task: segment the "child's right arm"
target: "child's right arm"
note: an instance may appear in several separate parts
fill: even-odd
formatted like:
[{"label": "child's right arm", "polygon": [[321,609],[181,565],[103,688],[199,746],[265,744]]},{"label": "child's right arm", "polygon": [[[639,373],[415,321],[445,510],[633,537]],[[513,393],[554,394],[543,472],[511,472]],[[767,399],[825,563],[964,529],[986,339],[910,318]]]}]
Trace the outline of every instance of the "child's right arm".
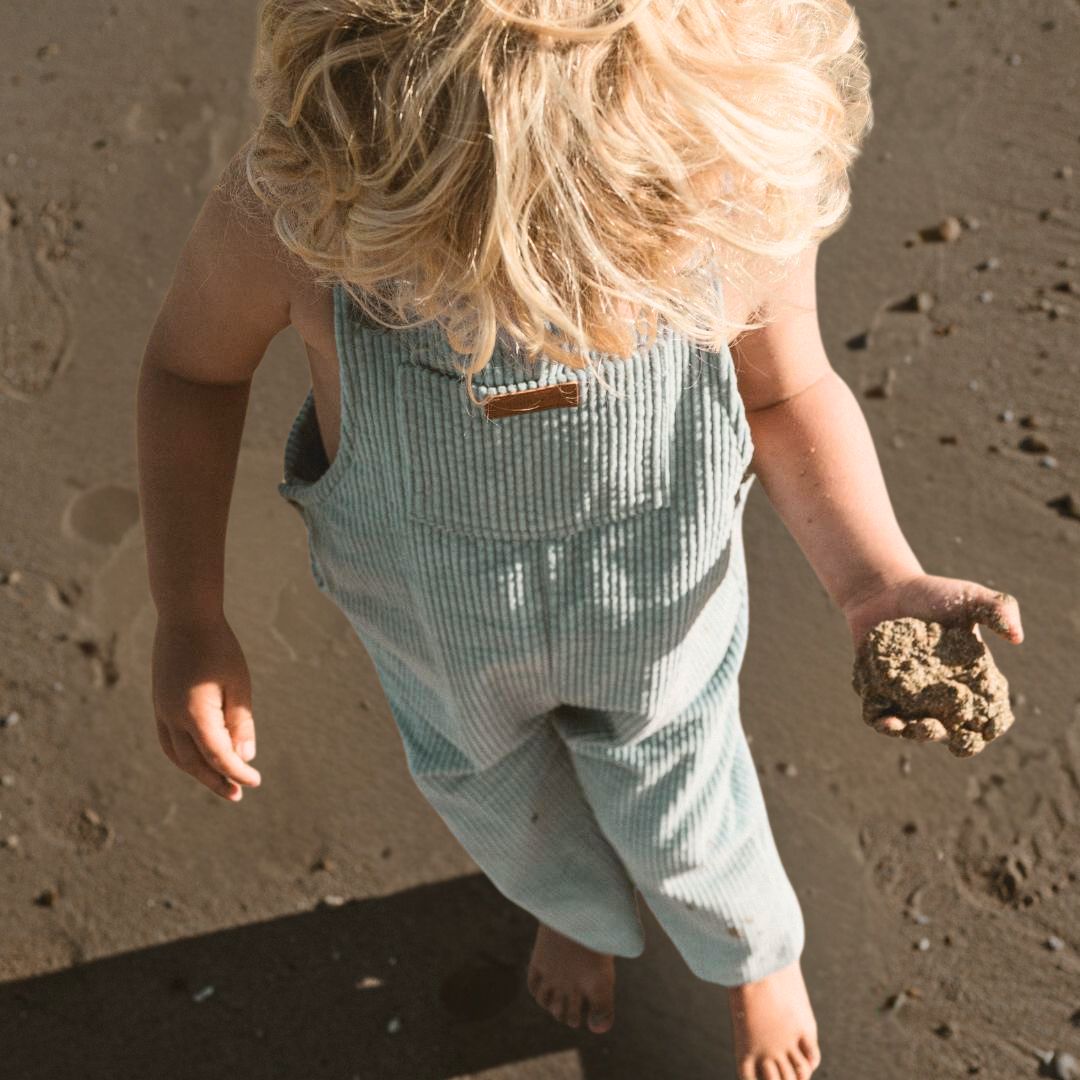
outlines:
[{"label": "child's right arm", "polygon": [[144,352],[137,389],[137,444],[140,496],[151,594],[159,616],[153,656],[153,701],[161,747],[174,763],[219,794],[236,802],[241,796],[240,784],[257,785],[260,774],[245,761],[255,754],[250,682],[243,654],[224,617],[224,555],[227,518],[251,380],[272,338],[290,323],[288,262],[264,215],[240,211],[230,193],[241,187],[235,159],[205,202],[187,240]]}]

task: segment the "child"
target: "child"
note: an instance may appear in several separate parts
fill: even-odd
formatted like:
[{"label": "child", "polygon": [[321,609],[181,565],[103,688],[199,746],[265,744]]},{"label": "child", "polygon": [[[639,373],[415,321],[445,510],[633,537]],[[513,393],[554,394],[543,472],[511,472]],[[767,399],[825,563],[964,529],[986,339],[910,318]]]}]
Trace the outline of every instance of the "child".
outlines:
[{"label": "child", "polygon": [[507,11],[491,0],[265,0],[255,81],[265,115],[200,212],[148,344],[138,387],[139,465],[151,587],[159,615],[153,658],[154,705],[162,748],[177,765],[229,800],[258,784],[249,674],[223,611],[223,550],[228,506],[251,378],[273,336],[292,324],[306,344],[313,384],[288,433],[280,491],[306,525],[313,580],[349,618],[374,661],[417,784],[496,887],[539,919],[528,989],[558,1019],[602,1033],[613,1024],[613,956],[636,957],[644,947],[636,895],[640,892],[697,976],[729,987],[739,1078],[805,1080],[820,1062],[816,1025],[799,965],[805,935],[800,907],[778,856],[738,711],[748,612],[741,516],[755,476],[846,618],[855,644],[879,620],[902,616],[988,624],[1021,641],[1017,601],[973,582],[926,575],[899,530],[858,402],[827,362],[817,322],[814,280],[817,247],[848,211],[847,171],[870,121],[868,81],[854,16],[844,0],[542,0]]}]

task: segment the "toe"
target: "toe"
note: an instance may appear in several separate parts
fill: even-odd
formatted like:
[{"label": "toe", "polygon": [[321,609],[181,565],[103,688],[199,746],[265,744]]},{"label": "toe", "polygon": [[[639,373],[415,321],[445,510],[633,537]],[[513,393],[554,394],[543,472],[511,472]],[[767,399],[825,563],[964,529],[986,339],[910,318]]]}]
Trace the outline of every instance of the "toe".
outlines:
[{"label": "toe", "polygon": [[554,987],[549,985],[543,985],[538,1000],[543,1008],[550,1011],[554,1003],[556,993]]},{"label": "toe", "polygon": [[811,1073],[811,1069],[807,1060],[799,1050],[793,1050],[788,1053],[789,1064],[794,1080],[809,1080]]},{"label": "toe", "polygon": [[557,1021],[561,1022],[564,1020],[566,1007],[566,996],[560,993],[555,996],[550,1009],[551,1014]]},{"label": "toe", "polygon": [[591,1004],[588,1013],[588,1028],[594,1033],[600,1034],[609,1031],[613,1025],[614,1016],[611,1008],[596,1004]]},{"label": "toe", "polygon": [[738,1080],[758,1080],[757,1063],[753,1057],[745,1057],[738,1064]]},{"label": "toe", "polygon": [[797,1080],[797,1076],[789,1059],[786,1053],[780,1052],[775,1056],[775,1062],[779,1077],[783,1080]]},{"label": "toe", "polygon": [[590,993],[588,997],[588,1026],[593,1033],[605,1033],[612,1027],[614,1018],[614,990],[613,985],[607,985]]},{"label": "toe", "polygon": [[564,1019],[569,1026],[576,1029],[580,1027],[581,1017],[581,994],[574,992],[568,997],[566,1013]]},{"label": "toe", "polygon": [[817,1039],[810,1036],[802,1036],[799,1041],[799,1046],[812,1071],[821,1064],[821,1054]]},{"label": "toe", "polygon": [[770,1058],[765,1059],[760,1059],[757,1066],[756,1080],[783,1080],[776,1061]]}]

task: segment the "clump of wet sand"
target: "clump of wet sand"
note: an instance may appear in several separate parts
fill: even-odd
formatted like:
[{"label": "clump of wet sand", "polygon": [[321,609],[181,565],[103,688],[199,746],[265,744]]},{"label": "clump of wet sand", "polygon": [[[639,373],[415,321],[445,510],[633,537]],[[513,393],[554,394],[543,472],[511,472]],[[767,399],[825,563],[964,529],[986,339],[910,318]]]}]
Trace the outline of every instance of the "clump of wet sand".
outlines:
[{"label": "clump of wet sand", "polygon": [[1007,730],[1014,720],[1009,701],[1007,680],[999,671],[986,644],[976,636],[971,626],[951,626],[911,617],[882,621],[870,630],[857,650],[852,681],[853,688],[862,698],[863,720],[881,733],[922,741],[946,741],[952,755],[969,758]]}]

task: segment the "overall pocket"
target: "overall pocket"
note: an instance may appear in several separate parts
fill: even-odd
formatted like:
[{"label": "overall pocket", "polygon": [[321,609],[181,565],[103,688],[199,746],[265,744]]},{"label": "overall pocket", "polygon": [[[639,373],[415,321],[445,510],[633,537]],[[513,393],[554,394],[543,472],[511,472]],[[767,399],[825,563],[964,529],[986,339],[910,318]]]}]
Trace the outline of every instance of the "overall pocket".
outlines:
[{"label": "overall pocket", "polygon": [[295,415],[285,445],[282,461],[283,478],[277,485],[278,494],[296,510],[304,523],[306,532],[310,571],[317,587],[324,592],[327,587],[326,579],[318,559],[313,531],[312,514],[330,495],[343,477],[347,466],[348,446],[343,438],[333,461],[329,462],[318,425],[313,390],[310,390]]},{"label": "overall pocket", "polygon": [[[581,372],[569,369],[495,387],[478,387],[478,392],[496,395],[485,410],[470,403],[462,377],[415,363],[400,364],[395,377],[406,514],[417,522],[479,538],[503,540],[538,540],[561,537],[669,505],[672,493],[672,441],[678,388],[673,367],[651,351],[626,360],[604,361],[604,376],[616,394],[607,392]],[[579,383],[564,394],[548,389],[533,397],[525,391],[575,377]],[[503,394],[528,404],[538,399],[551,406],[512,412]],[[578,401],[563,407],[558,400]]]}]

